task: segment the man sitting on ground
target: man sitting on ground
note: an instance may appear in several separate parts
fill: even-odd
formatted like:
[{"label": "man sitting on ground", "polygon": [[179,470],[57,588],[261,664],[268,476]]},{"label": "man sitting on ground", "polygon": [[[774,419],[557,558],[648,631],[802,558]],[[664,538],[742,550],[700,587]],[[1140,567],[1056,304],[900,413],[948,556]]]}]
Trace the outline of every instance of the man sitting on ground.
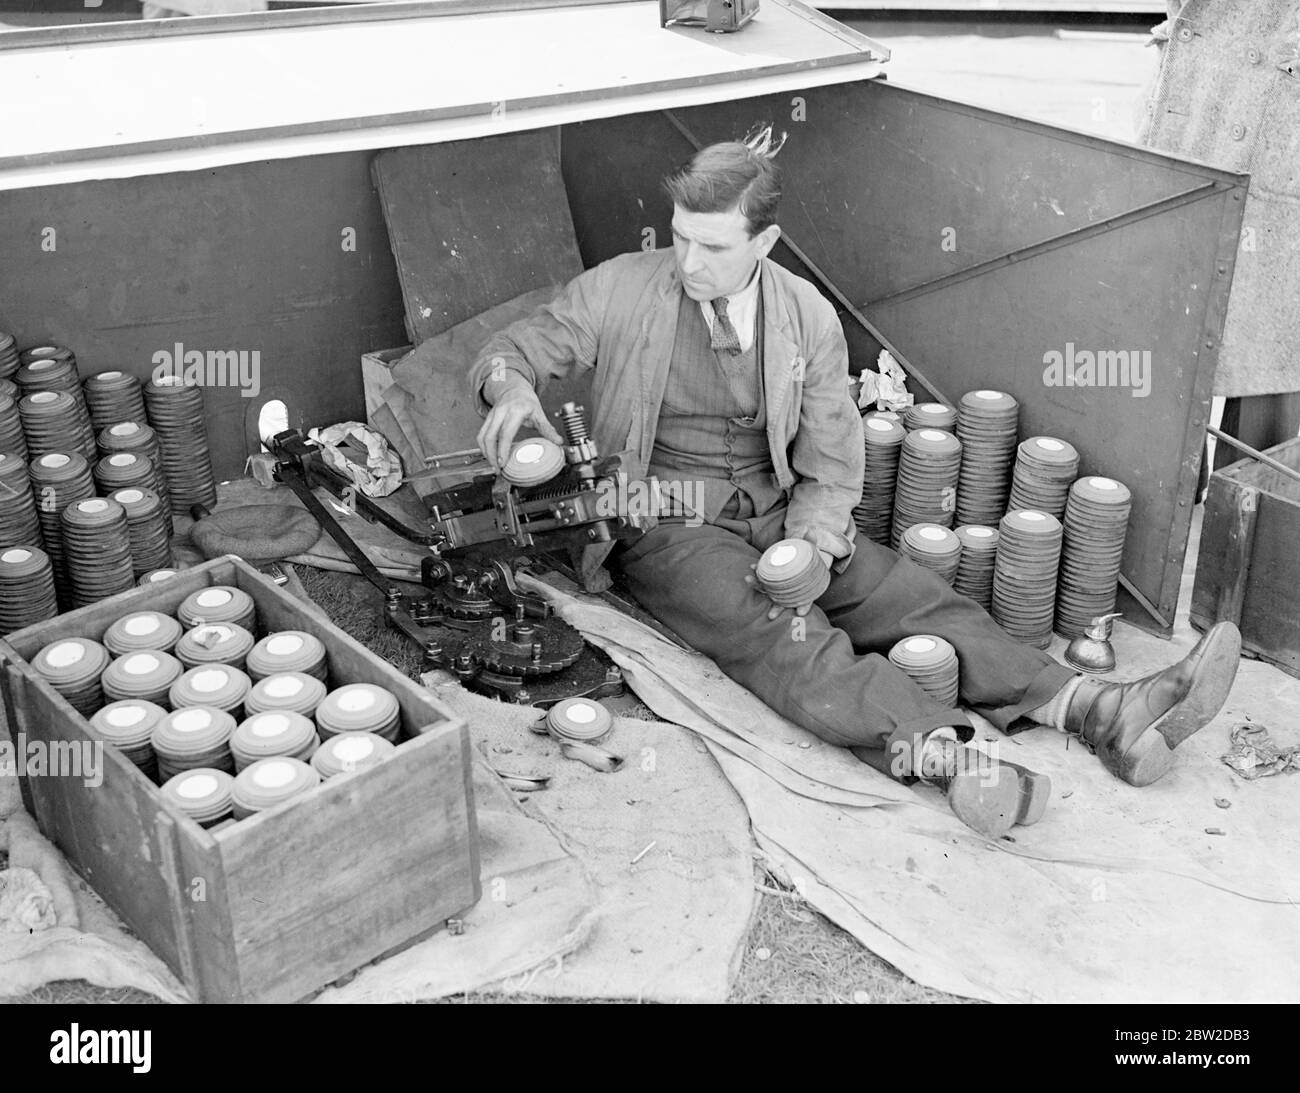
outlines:
[{"label": "man sitting on ground", "polygon": [[[812,285],[767,258],[778,237],[779,173],[767,149],[770,131],[757,141],[706,147],[664,181],[672,206],[673,249],[618,256],[576,277],[557,299],[489,340],[469,376],[486,419],[477,439],[487,458],[499,467],[524,425],[559,442],[536,394],[551,379],[594,368],[591,414],[594,440],[602,453],[630,449],[640,471],[667,481],[696,481],[696,513],[669,518],[613,555],[633,594],[652,614],[783,716],[900,778],[923,778],[944,787],[954,813],[990,838],[1040,816],[1049,790],[1046,778],[1010,764],[991,764],[963,745],[974,735],[968,715],[934,700],[884,655],[898,640],[920,633],[942,636],[960,657],[961,700],[1004,731],[1034,723],[1081,736],[1112,773],[1135,787],[1149,784],[1170,770],[1173,749],[1213,718],[1227,698],[1239,660],[1240,636],[1230,623],[1213,627],[1182,662],[1137,682],[1119,684],[1081,676],[1009,637],[977,603],[958,594],[939,575],[856,533],[851,511],[861,498],[864,448],[860,415],[847,390],[847,346],[835,310]],[[817,602],[798,607],[799,627],[754,584],[751,571],[764,550],[786,537],[808,540],[832,575]]]}]

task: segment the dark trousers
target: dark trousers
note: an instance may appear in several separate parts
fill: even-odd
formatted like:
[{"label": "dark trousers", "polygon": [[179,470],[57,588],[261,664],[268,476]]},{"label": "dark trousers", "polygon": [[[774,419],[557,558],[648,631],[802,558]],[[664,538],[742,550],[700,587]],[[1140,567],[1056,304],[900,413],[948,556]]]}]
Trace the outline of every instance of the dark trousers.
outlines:
[{"label": "dark trousers", "polygon": [[664,521],[617,556],[630,591],[649,612],[779,713],[830,743],[851,748],[863,760],[905,776],[910,770],[879,762],[883,755],[914,754],[922,737],[940,726],[970,727],[967,715],[936,702],[886,657],[890,648],[901,639],[918,634],[936,634],[953,644],[959,659],[961,700],[1003,730],[1024,713],[1046,702],[1075,674],[1045,654],[1011,639],[976,602],[956,593],[941,577],[858,534],[853,558],[802,620],[787,611],[769,621],[770,600],[743,580],[766,548],[784,537],[784,505],[759,517],[740,518],[734,502],[716,523],[690,527],[681,520]]}]

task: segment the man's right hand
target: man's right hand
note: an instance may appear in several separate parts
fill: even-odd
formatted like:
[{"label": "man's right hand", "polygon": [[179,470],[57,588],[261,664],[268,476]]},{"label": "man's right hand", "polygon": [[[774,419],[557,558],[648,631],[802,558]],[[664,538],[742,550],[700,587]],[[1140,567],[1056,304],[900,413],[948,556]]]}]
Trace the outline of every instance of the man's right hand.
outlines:
[{"label": "man's right hand", "polygon": [[532,426],[548,439],[563,445],[563,439],[549,421],[535,391],[524,382],[501,392],[477,434],[478,446],[494,469],[499,469],[508,458],[517,433],[525,425]]}]

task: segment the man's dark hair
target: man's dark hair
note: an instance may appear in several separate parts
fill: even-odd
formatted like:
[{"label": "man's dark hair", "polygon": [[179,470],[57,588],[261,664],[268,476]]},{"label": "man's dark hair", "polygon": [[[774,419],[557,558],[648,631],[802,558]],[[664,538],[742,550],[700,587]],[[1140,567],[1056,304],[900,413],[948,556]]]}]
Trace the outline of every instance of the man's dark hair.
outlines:
[{"label": "man's dark hair", "polygon": [[769,155],[752,149],[746,142],[734,141],[715,144],[704,148],[664,179],[663,188],[674,204],[694,213],[726,212],[737,208],[746,217],[751,238],[774,223],[781,192],[779,168]]}]

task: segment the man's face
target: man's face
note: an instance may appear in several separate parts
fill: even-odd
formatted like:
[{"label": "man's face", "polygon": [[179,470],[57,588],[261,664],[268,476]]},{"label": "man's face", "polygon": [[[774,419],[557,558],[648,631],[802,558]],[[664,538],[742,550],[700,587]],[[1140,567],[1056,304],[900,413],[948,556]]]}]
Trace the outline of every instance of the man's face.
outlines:
[{"label": "man's face", "polygon": [[746,217],[736,208],[726,212],[708,213],[691,212],[675,204],[672,225],[676,263],[686,294],[693,300],[706,301],[734,294],[746,286],[759,260],[766,256],[779,237],[780,227],[772,225],[750,238]]}]

